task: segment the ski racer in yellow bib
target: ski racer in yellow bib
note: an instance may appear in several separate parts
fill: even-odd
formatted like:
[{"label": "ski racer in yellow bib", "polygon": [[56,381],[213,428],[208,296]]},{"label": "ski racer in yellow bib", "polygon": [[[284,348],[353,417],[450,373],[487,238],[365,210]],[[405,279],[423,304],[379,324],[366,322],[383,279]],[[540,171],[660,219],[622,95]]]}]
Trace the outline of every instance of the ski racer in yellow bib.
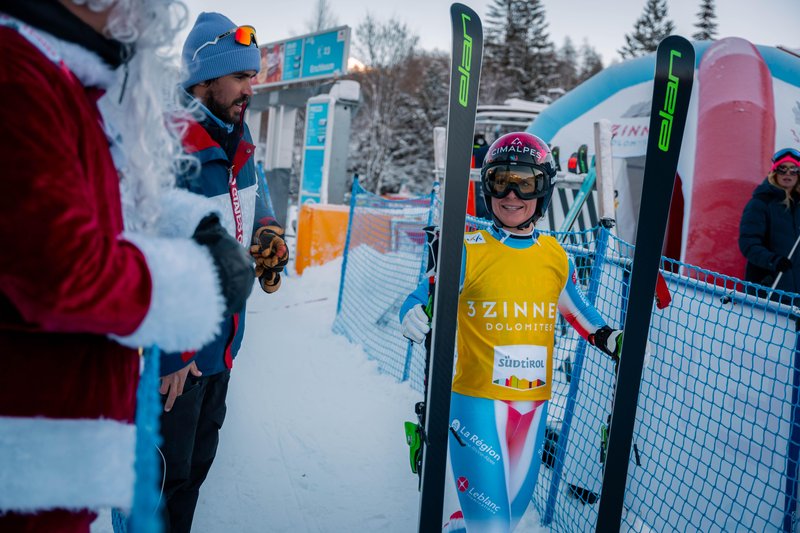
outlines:
[{"label": "ski racer in yellow bib", "polygon": [[457,393],[498,400],[548,400],[551,395],[552,356],[558,299],[568,280],[569,262],[563,248],[550,236],[538,236],[536,245],[522,249],[510,248],[485,230],[466,234],[464,280],[459,300],[458,317],[458,359],[452,390]]},{"label": "ski racer in yellow bib", "polygon": [[[555,238],[535,232],[534,225],[548,209],[555,177],[555,164],[547,144],[534,135],[517,131],[500,137],[490,146],[481,170],[481,183],[488,212],[493,216],[492,228],[465,234],[458,313],[457,360],[451,398],[450,425],[454,437],[450,439],[449,456],[461,510],[452,514],[445,531],[492,532],[512,532],[528,507],[538,476],[553,369],[553,350],[557,310],[588,342],[617,360],[622,344],[622,331],[610,328],[577,288],[574,264]],[[424,282],[404,301],[400,314],[404,337],[421,343],[430,329],[429,319],[424,310],[429,283]]]}]

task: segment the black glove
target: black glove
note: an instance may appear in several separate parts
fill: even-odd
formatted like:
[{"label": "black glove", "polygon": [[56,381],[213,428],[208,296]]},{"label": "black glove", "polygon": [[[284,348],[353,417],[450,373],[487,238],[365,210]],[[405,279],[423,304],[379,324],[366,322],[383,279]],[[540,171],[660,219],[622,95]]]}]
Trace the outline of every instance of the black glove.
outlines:
[{"label": "black glove", "polygon": [[221,289],[226,305],[225,316],[229,316],[241,310],[251,292],[255,273],[251,260],[243,246],[222,227],[216,215],[208,215],[201,220],[192,237],[196,242],[207,247],[214,261],[220,282]]},{"label": "black glove", "polygon": [[588,340],[589,342],[611,357],[614,361],[618,363],[622,345],[623,337],[623,331],[611,329],[609,326],[603,326],[594,333],[589,335]]},{"label": "black glove", "polygon": [[785,272],[792,268],[792,263],[788,258],[784,257],[780,257],[776,263],[776,267],[775,268],[776,272]]}]

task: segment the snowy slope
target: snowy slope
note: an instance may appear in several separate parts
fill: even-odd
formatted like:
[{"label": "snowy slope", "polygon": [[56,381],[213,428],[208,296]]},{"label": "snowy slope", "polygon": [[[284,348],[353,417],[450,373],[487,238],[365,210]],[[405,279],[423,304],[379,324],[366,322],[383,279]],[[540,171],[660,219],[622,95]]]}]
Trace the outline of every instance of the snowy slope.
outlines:
[{"label": "snowy slope", "polygon": [[375,366],[358,347],[329,332],[335,314],[340,262],[306,270],[302,278],[286,278],[280,291],[272,295],[260,293],[251,297],[245,343],[235,365],[228,405],[228,417],[223,431],[218,458],[202,491],[196,522],[198,532],[237,531],[313,532],[338,531],[411,531],[415,528],[418,503],[415,478],[409,469],[402,421],[411,419],[417,395],[408,387],[378,373]]},{"label": "snowy slope", "polygon": [[[248,302],[247,328],[243,348],[235,362],[228,398],[228,409],[217,458],[201,491],[193,531],[197,533],[238,532],[273,532],[310,533],[379,531],[403,533],[416,531],[418,506],[417,478],[410,472],[402,422],[414,419],[413,405],[421,396],[407,385],[377,372],[376,363],[368,360],[361,348],[330,332],[336,309],[341,259],[323,266],[307,269],[301,278],[285,278],[281,290],[269,296],[256,289]],[[92,527],[95,533],[111,532],[109,513],[102,514]],[[535,513],[531,513],[516,531],[548,531],[534,527]]]}]

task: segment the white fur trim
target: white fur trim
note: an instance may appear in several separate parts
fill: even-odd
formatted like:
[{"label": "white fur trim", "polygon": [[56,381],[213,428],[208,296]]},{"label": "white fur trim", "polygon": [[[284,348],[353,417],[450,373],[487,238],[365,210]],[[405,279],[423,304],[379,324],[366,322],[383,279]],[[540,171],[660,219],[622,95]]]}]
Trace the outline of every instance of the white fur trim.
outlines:
[{"label": "white fur trim", "polygon": [[107,89],[115,82],[117,74],[96,54],[80,46],[58,38],[37,28],[36,31],[55,48],[68,68],[80,81],[84,87],[95,87]]},{"label": "white fur trim", "polygon": [[221,217],[221,212],[216,203],[201,195],[193,193],[183,189],[171,189],[161,194],[160,199],[160,215],[155,227],[157,234],[166,237],[175,237],[190,238],[200,221],[207,215],[214,213]]},{"label": "white fur trim", "polygon": [[12,21],[25,29],[20,32],[26,32],[47,47],[46,51],[37,46],[50,59],[56,61],[61,60],[80,81],[84,87],[97,87],[105,89],[109,88],[115,80],[117,75],[98,55],[78,45],[60,39],[38,28],[33,27],[13,17],[3,15],[4,19]]},{"label": "white fur trim", "polygon": [[111,336],[115,341],[130,347],[157,345],[163,350],[173,352],[199,349],[212,340],[219,332],[224,310],[224,302],[212,257],[206,248],[189,239],[175,239],[151,237],[140,234],[127,233],[122,236],[141,250],[147,261],[153,285],[150,309],[139,327],[132,335],[125,337]]},{"label": "white fur trim", "polygon": [[111,420],[63,420],[40,418],[0,417],[0,511],[11,510],[25,512],[54,508],[77,509],[96,509],[113,506],[127,508],[131,507],[135,475],[134,470],[135,429],[133,425]]}]

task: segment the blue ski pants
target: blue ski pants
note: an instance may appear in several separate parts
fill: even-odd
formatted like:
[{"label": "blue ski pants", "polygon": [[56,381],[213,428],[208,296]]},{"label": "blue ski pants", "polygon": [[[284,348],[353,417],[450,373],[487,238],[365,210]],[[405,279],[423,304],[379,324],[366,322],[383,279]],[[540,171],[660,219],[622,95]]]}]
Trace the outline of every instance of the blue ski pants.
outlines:
[{"label": "blue ski pants", "polygon": [[508,533],[515,529],[530,502],[537,481],[544,439],[548,405],[546,401],[509,401],[485,399],[453,393],[451,397],[451,428],[459,436],[449,435],[449,446],[453,475],[467,533]]}]

